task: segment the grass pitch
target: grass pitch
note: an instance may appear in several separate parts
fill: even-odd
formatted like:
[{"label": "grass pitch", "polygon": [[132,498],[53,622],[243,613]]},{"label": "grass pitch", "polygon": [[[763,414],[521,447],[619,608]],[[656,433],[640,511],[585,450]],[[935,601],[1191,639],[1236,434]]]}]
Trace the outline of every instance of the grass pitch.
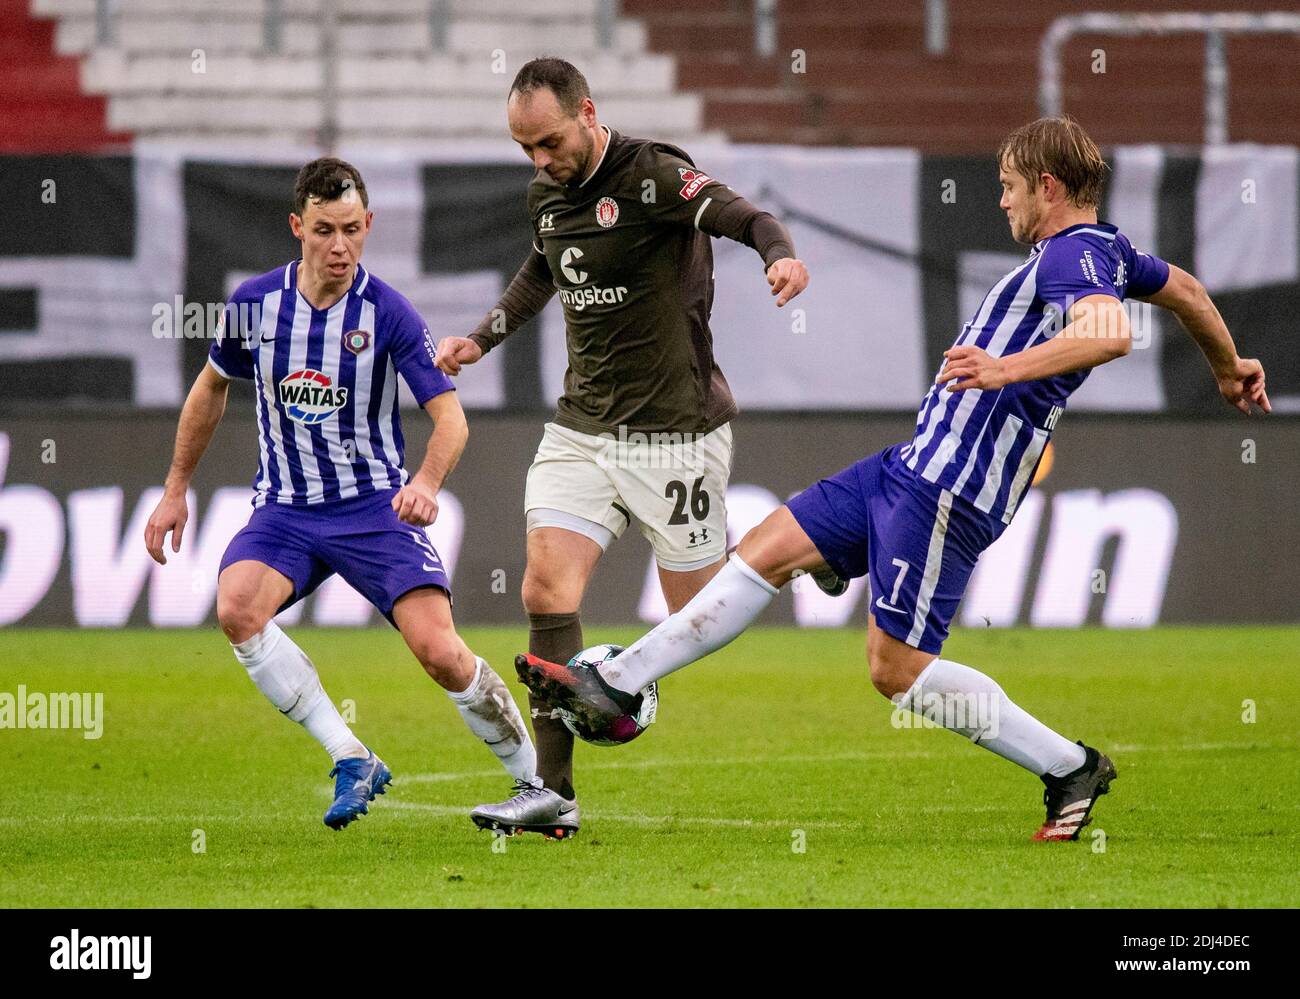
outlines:
[{"label": "grass pitch", "polygon": [[[0,690],[103,692],[103,738],[66,730],[0,730],[4,791],[0,822],[0,906],[1207,906],[1300,906],[1300,628],[1162,629],[1146,632],[956,631],[944,654],[992,674],[1016,701],[1062,732],[1106,750],[1120,775],[1077,844],[1029,843],[1043,816],[1038,779],[948,732],[891,726],[892,707],[868,686],[861,631],[754,629],[722,651],[663,682],[660,721],[635,744],[614,749],[579,745],[576,767],[584,827],[565,844],[526,835],[501,841],[473,828],[465,813],[475,804],[504,797],[510,782],[391,630],[297,630],[290,632],[315,661],[332,698],[355,704],[355,731],[393,767],[396,782],[363,819],[337,834],[320,822],[330,798],[329,761],[304,732],[278,715],[253,688],[218,632],[0,632]],[[468,629],[465,636],[524,698],[509,663],[527,637],[522,629]],[[637,630],[587,627],[587,641],[631,641]]]}]

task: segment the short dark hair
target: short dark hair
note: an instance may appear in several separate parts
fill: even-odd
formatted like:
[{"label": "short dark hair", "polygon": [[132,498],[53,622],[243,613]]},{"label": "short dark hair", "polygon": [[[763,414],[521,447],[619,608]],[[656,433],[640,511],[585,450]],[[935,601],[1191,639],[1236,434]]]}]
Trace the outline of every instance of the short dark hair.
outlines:
[{"label": "short dark hair", "polygon": [[1080,208],[1099,208],[1103,184],[1108,168],[1097,146],[1078,122],[1068,114],[1055,117],[1043,117],[1016,129],[1003,140],[998,151],[999,168],[1005,167],[1009,157],[1015,168],[1026,180],[1031,194],[1036,188],[1040,173],[1049,173],[1061,182],[1071,203]]},{"label": "short dark hair", "polygon": [[563,59],[552,57],[540,57],[525,63],[518,72],[511,87],[510,96],[516,93],[529,94],[544,88],[552,91],[564,113],[576,118],[580,110],[582,100],[591,96],[586,78],[574,65]]},{"label": "short dark hair", "polygon": [[323,157],[311,161],[301,168],[295,180],[294,197],[295,211],[301,218],[310,199],[325,202],[339,200],[349,188],[356,190],[364,207],[368,208],[368,196],[364,182],[358,170],[348,162],[334,157]]}]

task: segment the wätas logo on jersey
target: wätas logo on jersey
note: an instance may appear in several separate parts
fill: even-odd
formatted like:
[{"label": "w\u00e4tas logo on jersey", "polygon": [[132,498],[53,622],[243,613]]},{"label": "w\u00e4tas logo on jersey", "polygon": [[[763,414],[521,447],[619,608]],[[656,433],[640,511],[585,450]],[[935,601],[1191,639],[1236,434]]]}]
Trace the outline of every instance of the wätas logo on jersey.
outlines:
[{"label": "w\u00e4tas logo on jersey", "polygon": [[303,369],[291,373],[278,383],[279,402],[292,421],[306,425],[317,425],[325,420],[347,403],[348,389],[341,387],[335,387],[328,375],[313,369]]}]

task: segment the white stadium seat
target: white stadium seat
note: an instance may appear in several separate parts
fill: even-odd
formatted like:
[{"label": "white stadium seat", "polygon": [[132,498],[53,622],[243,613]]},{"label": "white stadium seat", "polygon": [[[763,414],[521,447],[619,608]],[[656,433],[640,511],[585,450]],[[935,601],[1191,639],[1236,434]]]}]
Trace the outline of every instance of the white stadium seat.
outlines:
[{"label": "white stadium seat", "polygon": [[[338,50],[333,77],[339,136],[406,143],[451,136],[503,139],[505,91],[519,64],[539,54],[560,54],[575,61],[587,74],[602,117],[624,130],[687,141],[703,137],[701,98],[675,92],[676,68],[673,56],[647,52],[645,28],[635,19],[617,18],[609,45],[601,46],[598,0],[448,0],[437,48],[431,0],[368,0],[338,4]],[[108,126],[154,140],[302,138],[320,129],[325,116],[321,94],[328,80],[322,52],[321,0],[281,0],[282,19],[276,51],[266,49],[266,0],[224,0],[216,7],[194,0],[135,0],[117,5],[109,40],[100,42],[95,0],[29,0],[34,15],[58,19],[55,48],[62,54],[80,56],[83,90],[108,97]]]}]

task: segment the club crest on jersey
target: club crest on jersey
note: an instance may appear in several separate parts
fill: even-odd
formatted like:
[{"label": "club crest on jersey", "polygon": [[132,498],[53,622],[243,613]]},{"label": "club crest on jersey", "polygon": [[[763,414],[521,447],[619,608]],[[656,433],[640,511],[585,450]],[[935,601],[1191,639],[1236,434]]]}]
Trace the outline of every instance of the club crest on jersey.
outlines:
[{"label": "club crest on jersey", "polygon": [[618,204],[612,197],[603,197],[595,204],[596,222],[603,228],[609,228],[617,222],[619,214]]},{"label": "club crest on jersey", "polygon": [[702,172],[685,168],[679,168],[679,176],[685,184],[679,193],[683,199],[690,200],[707,184],[711,182],[711,178]]},{"label": "club crest on jersey", "polygon": [[291,373],[278,383],[278,394],[280,403],[291,420],[304,425],[318,425],[347,403],[348,389],[341,387],[335,387],[328,375],[313,369],[303,369]]},{"label": "club crest on jersey", "polygon": [[358,355],[369,347],[371,336],[370,331],[358,329],[343,333],[343,345],[351,353]]}]

